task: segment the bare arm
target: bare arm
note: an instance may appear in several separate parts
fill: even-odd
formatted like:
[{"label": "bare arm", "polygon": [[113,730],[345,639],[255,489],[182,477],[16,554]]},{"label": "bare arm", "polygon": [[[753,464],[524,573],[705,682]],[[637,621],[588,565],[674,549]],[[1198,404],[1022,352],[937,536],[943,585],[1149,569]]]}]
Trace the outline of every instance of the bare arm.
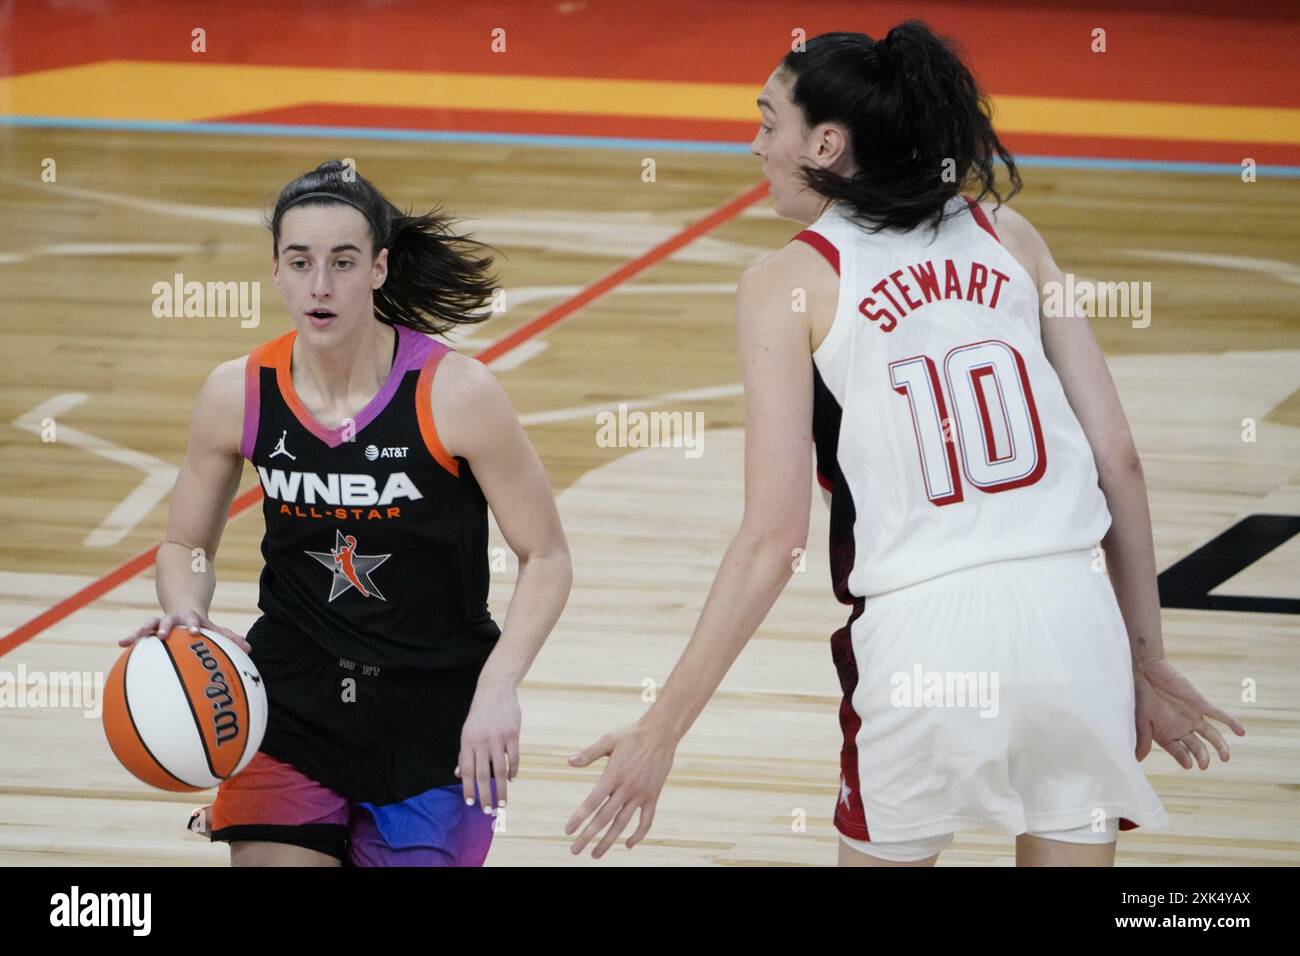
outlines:
[{"label": "bare arm", "polygon": [[[792,287],[809,283],[796,278],[811,271],[823,279],[835,277],[820,255],[800,242],[745,272],[737,289],[736,312],[738,347],[746,399],[744,515],[740,526],[724,556],[691,639],[643,721],[675,745],[683,738],[790,580],[798,551],[806,547],[811,496],[812,365],[809,350],[808,323],[790,309]],[[829,307],[833,315],[835,292],[829,281],[810,291],[810,308]]]},{"label": "bare arm", "polygon": [[[1128,633],[1133,664],[1137,741],[1135,755],[1139,761],[1146,757],[1154,740],[1188,770],[1196,763],[1203,771],[1210,766],[1208,743],[1227,762],[1230,748],[1207,717],[1225,723],[1238,737],[1246,734],[1243,726],[1229,713],[1211,703],[1165,658],[1151,523],[1141,463],[1107,366],[1086,318],[1075,315],[1072,308],[1065,316],[1040,315],[1044,347],[1093,451],[1101,486],[1113,519],[1103,542],[1111,581]],[[1063,277],[1041,237],[1025,219],[1004,206],[997,218],[999,235],[1041,288],[1048,282],[1063,282]]]},{"label": "bare arm", "polygon": [[[767,614],[792,575],[795,552],[806,545],[812,484],[811,437],[813,374],[810,352],[810,319],[834,314],[839,280],[817,252],[795,242],[744,272],[737,291],[736,316],[739,352],[746,399],[744,519],[720,565],[694,633],[651,709],[632,727],[606,735],[570,759],[572,766],[584,766],[607,754],[610,758],[596,786],[566,823],[565,833],[572,834],[595,814],[570,848],[577,855],[604,830],[592,857],[601,857],[616,840],[639,809],[639,826],[625,844],[633,848],[648,831],[677,746]],[[797,314],[790,308],[792,288],[805,288],[809,311]]]},{"label": "bare arm", "polygon": [[498,642],[480,674],[473,706],[462,736],[461,767],[465,798],[472,802],[472,788],[477,779],[481,803],[490,799],[489,782],[494,776],[499,804],[505,804],[507,781],[517,775],[519,722],[517,688],[566,605],[572,582],[571,560],[549,480],[501,385],[487,367],[477,360],[452,353],[443,359],[432,385],[433,410],[443,445],[451,455],[467,459],[506,540],[519,562],[519,574]]},{"label": "bare arm", "polygon": [[230,637],[247,650],[248,646],[241,636],[213,624],[208,618],[215,587],[215,558],[244,464],[239,449],[242,426],[245,357],[217,366],[201,388],[192,410],[188,447],[171,496],[167,528],[155,558],[156,590],[163,613],[121,644],[151,633],[164,637],[177,625],[191,628],[210,627]]},{"label": "bare arm", "polygon": [[[1075,314],[1072,305],[1065,316],[1053,316],[1039,310],[1044,351],[1056,371],[1070,405],[1082,427],[1093,453],[1101,488],[1113,519],[1103,543],[1110,578],[1126,626],[1135,671],[1164,656],[1152,529],[1142,465],[1107,364],[1086,317]],[[1040,292],[1047,282],[1064,283],[1064,277],[1039,233],[1021,216],[1004,206],[998,213],[997,230],[1006,245],[1036,281]]]}]

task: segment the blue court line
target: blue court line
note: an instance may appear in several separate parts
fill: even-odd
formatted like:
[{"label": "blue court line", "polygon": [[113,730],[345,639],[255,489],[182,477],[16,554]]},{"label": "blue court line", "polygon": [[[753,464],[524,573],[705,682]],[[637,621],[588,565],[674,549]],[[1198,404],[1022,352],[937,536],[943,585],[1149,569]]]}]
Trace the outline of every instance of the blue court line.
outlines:
[{"label": "blue court line", "polygon": [[[529,146],[556,148],[601,148],[645,151],[651,150],[749,155],[749,145],[732,142],[462,131],[440,131],[313,125],[94,119],[90,118],[0,115],[0,126],[127,131],[298,137],[308,137]],[[1016,163],[1026,167],[1228,175],[1239,178],[1242,171],[1240,164],[1203,162],[1058,156],[1016,155]],[[1259,164],[1256,175],[1291,178],[1300,177],[1300,166]]]}]

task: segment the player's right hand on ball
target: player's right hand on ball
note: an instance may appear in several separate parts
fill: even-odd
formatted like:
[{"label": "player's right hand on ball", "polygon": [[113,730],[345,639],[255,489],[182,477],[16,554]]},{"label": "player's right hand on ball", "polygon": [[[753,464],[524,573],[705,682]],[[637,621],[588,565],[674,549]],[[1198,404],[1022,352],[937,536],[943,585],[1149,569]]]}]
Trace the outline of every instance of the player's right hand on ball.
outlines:
[{"label": "player's right hand on ball", "polygon": [[191,633],[198,634],[200,628],[210,629],[230,639],[246,653],[251,653],[251,646],[244,637],[226,628],[213,624],[206,615],[196,610],[184,611],[153,618],[131,635],[118,641],[119,646],[128,647],[143,637],[165,637],[176,627],[186,627]]}]

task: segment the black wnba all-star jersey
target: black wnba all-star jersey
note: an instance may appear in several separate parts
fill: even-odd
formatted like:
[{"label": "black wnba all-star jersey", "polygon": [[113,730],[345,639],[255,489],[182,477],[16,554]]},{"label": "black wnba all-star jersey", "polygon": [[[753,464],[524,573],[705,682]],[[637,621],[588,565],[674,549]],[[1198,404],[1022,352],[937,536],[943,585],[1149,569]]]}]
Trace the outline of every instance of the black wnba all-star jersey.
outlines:
[{"label": "black wnba all-star jersey", "polygon": [[414,330],[394,325],[397,338],[392,372],[376,397],[345,427],[329,430],[314,420],[292,388],[291,360],[295,331],[262,345],[250,355],[246,368],[245,418],[241,452],[256,467],[264,495],[265,530],[259,606],[269,620],[302,632],[331,654],[380,667],[439,669],[484,662],[501,632],[486,608],[489,584],[486,500],[465,459],[450,457],[438,439],[430,407],[430,386],[438,364],[450,348]]}]

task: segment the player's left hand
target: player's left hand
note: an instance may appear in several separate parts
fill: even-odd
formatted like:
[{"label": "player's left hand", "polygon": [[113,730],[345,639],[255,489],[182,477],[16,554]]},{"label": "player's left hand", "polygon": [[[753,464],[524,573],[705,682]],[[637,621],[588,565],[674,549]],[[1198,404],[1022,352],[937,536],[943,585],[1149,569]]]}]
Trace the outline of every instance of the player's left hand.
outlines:
[{"label": "player's left hand", "polygon": [[1213,718],[1229,727],[1238,736],[1245,736],[1244,727],[1230,714],[1212,704],[1167,660],[1160,658],[1147,664],[1134,676],[1137,740],[1136,757],[1139,762],[1150,752],[1153,739],[1186,769],[1191,769],[1194,760],[1203,771],[1209,767],[1210,760],[1205,741],[1213,745],[1222,761],[1229,760],[1229,748],[1220,734],[1207,718]]},{"label": "player's left hand", "polygon": [[564,832],[570,836],[590,817],[590,821],[571,846],[571,852],[579,856],[590,841],[605,829],[605,833],[592,854],[594,859],[599,859],[620,836],[635,813],[639,810],[638,828],[624,844],[630,849],[643,839],[652,825],[656,804],[673,763],[676,748],[669,739],[639,722],[621,730],[605,735],[569,759],[570,766],[584,767],[603,756],[610,757],[597,784],[565,825]]},{"label": "player's left hand", "polygon": [[517,688],[514,684],[487,682],[481,679],[475,693],[467,719],[462,729],[459,762],[456,772],[462,779],[464,797],[467,804],[473,806],[476,786],[483,813],[492,813],[493,786],[498,808],[506,808],[508,781],[517,777],[519,762],[519,742],[521,719]]}]

